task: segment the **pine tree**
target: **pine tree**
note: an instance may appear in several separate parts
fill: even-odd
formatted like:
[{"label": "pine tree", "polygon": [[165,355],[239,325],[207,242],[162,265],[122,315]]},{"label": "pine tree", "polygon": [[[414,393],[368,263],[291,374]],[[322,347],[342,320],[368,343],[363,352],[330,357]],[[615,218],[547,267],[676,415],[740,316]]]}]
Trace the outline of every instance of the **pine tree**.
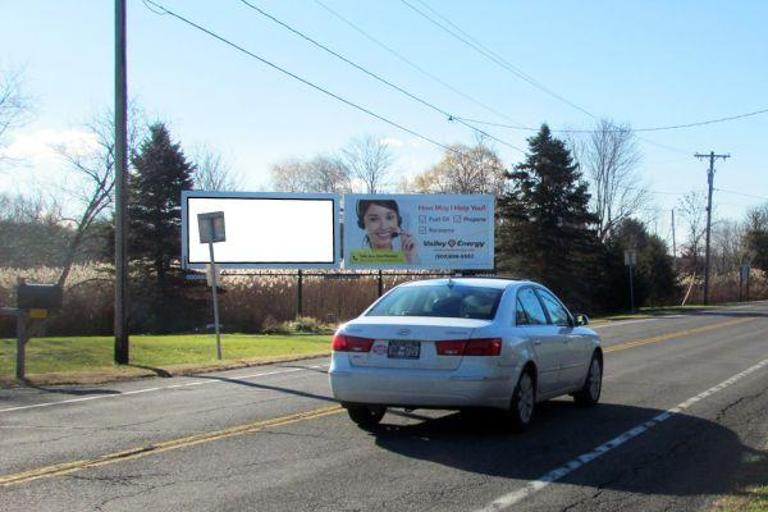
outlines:
[{"label": "pine tree", "polygon": [[171,332],[198,327],[200,323],[202,300],[190,284],[186,283],[178,265],[181,249],[181,191],[192,189],[194,166],[186,158],[179,144],[172,141],[168,129],[161,122],[150,127],[149,136],[144,140],[132,162],[135,170],[130,177],[128,210],[130,222],[128,249],[132,267],[131,314],[132,329],[144,332]]},{"label": "pine tree", "polygon": [[592,304],[590,283],[594,280],[601,249],[594,227],[597,219],[588,209],[589,196],[586,183],[581,180],[581,174],[564,142],[552,136],[546,123],[535,137],[528,139],[529,151],[524,162],[517,165],[507,176],[510,182],[509,192],[499,200],[500,223],[498,232],[497,261],[499,270],[539,281],[565,297],[567,301],[582,307]]},{"label": "pine tree", "polygon": [[132,260],[138,260],[152,272],[161,286],[165,283],[172,262],[179,259],[181,250],[181,191],[192,189],[194,166],[187,160],[178,143],[172,142],[168,129],[161,122],[150,127],[149,137],[141,144],[138,154],[132,159],[135,171],[130,180],[128,209],[130,222],[129,252]]}]

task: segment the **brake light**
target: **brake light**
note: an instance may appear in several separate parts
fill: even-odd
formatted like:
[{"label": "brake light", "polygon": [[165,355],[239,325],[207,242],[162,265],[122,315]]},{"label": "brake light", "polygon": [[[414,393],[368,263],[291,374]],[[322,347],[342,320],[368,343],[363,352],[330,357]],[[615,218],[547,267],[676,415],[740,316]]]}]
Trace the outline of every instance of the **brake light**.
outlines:
[{"label": "brake light", "polygon": [[343,334],[337,334],[333,336],[332,345],[332,350],[340,352],[369,352],[374,341],[373,339],[345,335]]},{"label": "brake light", "polygon": [[437,355],[452,356],[496,356],[500,355],[502,344],[501,338],[487,338],[485,339],[457,340],[444,340],[436,342]]},{"label": "brake light", "polygon": [[436,341],[436,348],[438,355],[455,356],[463,355],[465,349],[466,341],[464,340],[447,340],[443,341]]}]

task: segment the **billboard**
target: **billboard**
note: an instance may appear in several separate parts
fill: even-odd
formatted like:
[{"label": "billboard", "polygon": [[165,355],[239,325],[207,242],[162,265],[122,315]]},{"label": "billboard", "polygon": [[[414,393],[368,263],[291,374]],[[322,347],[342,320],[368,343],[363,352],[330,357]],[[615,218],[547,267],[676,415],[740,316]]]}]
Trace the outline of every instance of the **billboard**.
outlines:
[{"label": "billboard", "polygon": [[466,269],[489,270],[494,268],[494,197],[490,195],[402,195],[380,194],[373,195],[347,194],[344,198],[344,266],[348,269]]},{"label": "billboard", "polygon": [[306,194],[186,191],[182,193],[182,267],[201,270],[210,260],[208,243],[200,243],[198,215],[213,212],[223,212],[226,225],[226,241],[214,244],[216,263],[225,268],[337,268],[340,262],[339,196],[334,194]]}]

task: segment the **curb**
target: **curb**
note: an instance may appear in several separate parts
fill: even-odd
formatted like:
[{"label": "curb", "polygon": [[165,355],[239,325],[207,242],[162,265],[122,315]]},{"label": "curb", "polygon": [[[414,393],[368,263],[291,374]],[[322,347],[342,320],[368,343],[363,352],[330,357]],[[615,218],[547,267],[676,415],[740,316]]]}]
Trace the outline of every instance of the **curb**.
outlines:
[{"label": "curb", "polygon": [[101,373],[97,372],[32,374],[23,382],[18,382],[14,377],[0,377],[0,389],[7,389],[46,385],[88,385],[130,381],[151,378],[168,378],[185,376],[244,368],[262,366],[278,363],[291,362],[330,356],[331,351],[325,351],[287,356],[279,356],[250,360],[233,361],[224,363],[210,363],[199,365],[189,364],[178,365],[148,369],[129,366],[118,367],[116,371],[125,370],[127,373]]}]

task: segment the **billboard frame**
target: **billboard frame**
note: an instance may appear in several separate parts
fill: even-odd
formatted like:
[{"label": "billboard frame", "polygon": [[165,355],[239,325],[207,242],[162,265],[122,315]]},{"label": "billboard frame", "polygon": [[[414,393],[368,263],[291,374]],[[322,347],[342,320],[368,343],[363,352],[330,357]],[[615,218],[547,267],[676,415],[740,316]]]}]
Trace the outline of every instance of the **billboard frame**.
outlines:
[{"label": "billboard frame", "polygon": [[232,192],[187,190],[181,193],[181,267],[185,270],[203,270],[209,262],[189,262],[190,238],[189,199],[205,199],[286,200],[325,201],[331,201],[333,205],[332,211],[333,247],[333,261],[311,262],[276,261],[264,262],[216,262],[223,269],[338,269],[341,264],[340,208],[341,198],[340,194],[324,193],[291,193],[269,192]]}]

